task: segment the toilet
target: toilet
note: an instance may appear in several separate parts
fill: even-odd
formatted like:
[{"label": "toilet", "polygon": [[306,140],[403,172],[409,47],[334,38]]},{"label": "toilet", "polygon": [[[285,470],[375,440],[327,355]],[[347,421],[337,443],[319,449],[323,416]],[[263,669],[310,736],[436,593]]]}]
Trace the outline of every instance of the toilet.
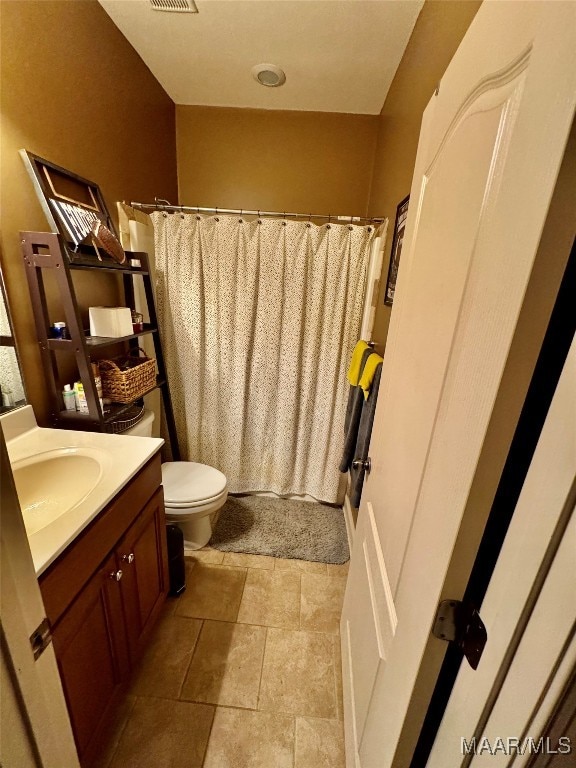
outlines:
[{"label": "toilet", "polygon": [[[185,549],[198,549],[206,545],[211,538],[213,526],[218,512],[225,503],[228,493],[226,476],[218,470],[207,465],[193,462],[178,461],[162,463],[162,481],[164,492],[166,522],[176,524],[183,532]],[[121,434],[151,437],[154,413],[147,410],[141,422]]]}]

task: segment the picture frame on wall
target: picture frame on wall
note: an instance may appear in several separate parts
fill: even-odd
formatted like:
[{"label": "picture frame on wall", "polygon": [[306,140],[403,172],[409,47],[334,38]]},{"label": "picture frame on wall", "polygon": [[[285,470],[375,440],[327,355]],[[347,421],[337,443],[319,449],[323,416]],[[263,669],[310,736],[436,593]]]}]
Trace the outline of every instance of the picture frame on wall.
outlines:
[{"label": "picture frame on wall", "polygon": [[384,305],[392,306],[393,302],[404,235],[409,203],[409,195],[401,201],[397,207],[393,236],[393,240],[384,299]]}]

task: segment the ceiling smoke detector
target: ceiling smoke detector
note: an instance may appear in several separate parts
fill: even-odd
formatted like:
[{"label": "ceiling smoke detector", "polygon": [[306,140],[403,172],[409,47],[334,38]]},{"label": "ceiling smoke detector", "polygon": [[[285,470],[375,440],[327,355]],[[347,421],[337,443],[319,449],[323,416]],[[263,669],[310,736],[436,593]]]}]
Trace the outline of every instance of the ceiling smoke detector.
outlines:
[{"label": "ceiling smoke detector", "polygon": [[150,3],[153,9],[158,11],[175,12],[198,13],[198,9],[194,0],[150,0]]},{"label": "ceiling smoke detector", "polygon": [[277,87],[283,85],[286,80],[286,76],[283,70],[278,66],[271,64],[263,63],[253,67],[251,71],[255,80],[262,85],[268,87]]}]

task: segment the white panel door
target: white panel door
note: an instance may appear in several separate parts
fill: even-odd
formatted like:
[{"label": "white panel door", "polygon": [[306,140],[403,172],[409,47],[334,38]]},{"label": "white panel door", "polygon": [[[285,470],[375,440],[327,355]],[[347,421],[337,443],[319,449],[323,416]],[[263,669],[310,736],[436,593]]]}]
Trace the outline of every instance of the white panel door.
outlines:
[{"label": "white panel door", "polygon": [[[483,453],[496,408],[500,407],[506,363],[526,343],[517,327],[574,113],[576,97],[576,3],[504,2],[484,2],[425,112],[412,187],[407,227],[383,370],[371,450],[373,470],[364,489],[341,624],[345,686],[345,724],[348,767],[387,768],[391,767],[458,535],[467,533],[461,529],[470,493],[486,459]],[[549,315],[540,307],[535,313],[531,334],[543,333]],[[526,389],[506,393],[512,410],[518,412]],[[486,515],[491,503],[489,487],[480,512]],[[500,447],[501,461],[505,461],[506,447]]]},{"label": "white panel door", "polygon": [[[576,516],[574,512],[574,485],[576,474],[576,339],[569,354],[481,610],[489,640],[477,671],[464,664],[461,668],[426,768],[460,767],[469,754],[474,756],[469,764],[475,768],[485,764],[498,768],[509,766],[512,757],[518,767],[529,758],[531,746],[523,741],[531,737],[537,742],[555,697],[549,697],[547,707],[541,711],[540,700],[545,700],[549,683],[565,667],[555,684],[565,680],[576,660],[574,638],[576,622]],[[501,673],[503,677],[501,689],[491,693]],[[521,741],[518,749],[508,739]],[[533,722],[534,712],[539,712],[537,721]],[[488,712],[482,712],[490,699]],[[521,637],[514,639],[521,626]],[[505,663],[509,654],[511,663]]]},{"label": "white panel door", "polygon": [[[0,745],[0,766],[19,768],[32,765],[44,768],[80,768],[52,642],[35,661],[29,639],[46,616],[11,471],[0,418],[0,463],[2,474],[0,485],[1,513],[0,526],[0,600],[2,613],[0,631],[3,686],[0,692],[2,721]],[[17,412],[4,417],[13,418]]]}]

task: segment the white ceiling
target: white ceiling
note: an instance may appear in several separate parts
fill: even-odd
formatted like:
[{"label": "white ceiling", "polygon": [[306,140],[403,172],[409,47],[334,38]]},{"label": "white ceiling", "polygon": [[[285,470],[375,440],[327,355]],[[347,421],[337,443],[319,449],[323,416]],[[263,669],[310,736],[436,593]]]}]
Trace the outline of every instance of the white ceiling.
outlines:
[{"label": "white ceiling", "polygon": [[[198,14],[154,11],[147,0],[98,0],[116,25],[133,46],[176,104],[379,114],[424,0],[197,0]],[[259,63],[274,63],[286,71],[287,82],[279,88],[264,88],[253,79],[250,68]]]}]

